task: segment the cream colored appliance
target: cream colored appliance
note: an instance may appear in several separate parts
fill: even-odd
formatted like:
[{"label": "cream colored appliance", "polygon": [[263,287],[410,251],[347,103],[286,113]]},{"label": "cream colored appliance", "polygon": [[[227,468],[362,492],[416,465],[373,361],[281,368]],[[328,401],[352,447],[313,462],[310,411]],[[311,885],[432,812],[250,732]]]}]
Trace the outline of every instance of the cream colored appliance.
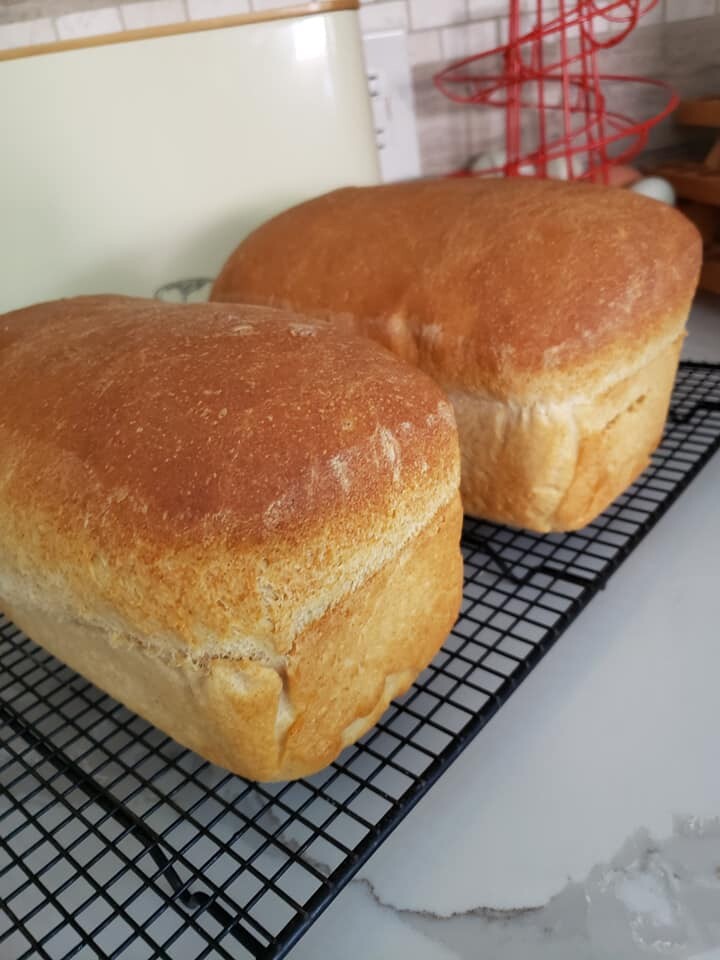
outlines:
[{"label": "cream colored appliance", "polygon": [[0,53],[0,311],[49,298],[106,291],[150,296],[166,282],[186,277],[213,276],[242,235],[271,214],[302,199],[340,185],[375,183],[378,167],[355,0],[328,0],[286,9]]}]

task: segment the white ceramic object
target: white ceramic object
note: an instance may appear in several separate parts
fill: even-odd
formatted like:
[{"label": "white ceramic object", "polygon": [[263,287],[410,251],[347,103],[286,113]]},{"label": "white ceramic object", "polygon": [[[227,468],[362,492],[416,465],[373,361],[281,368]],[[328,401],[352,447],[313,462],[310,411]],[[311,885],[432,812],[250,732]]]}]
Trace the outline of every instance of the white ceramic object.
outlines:
[{"label": "white ceramic object", "polygon": [[670,205],[674,205],[676,200],[675,190],[670,182],[664,178],[652,176],[641,179],[632,184],[629,189],[634,192]]},{"label": "white ceramic object", "polygon": [[273,9],[261,23],[241,16],[212,25],[185,24],[124,42],[84,42],[0,54],[0,112],[3,130],[0,164],[0,311],[55,297],[104,291],[151,296],[160,285],[184,277],[213,276],[242,236],[268,216],[307,197],[344,184],[370,184],[378,181],[378,164],[356,11],[336,2],[308,4],[305,15],[279,18]]}]

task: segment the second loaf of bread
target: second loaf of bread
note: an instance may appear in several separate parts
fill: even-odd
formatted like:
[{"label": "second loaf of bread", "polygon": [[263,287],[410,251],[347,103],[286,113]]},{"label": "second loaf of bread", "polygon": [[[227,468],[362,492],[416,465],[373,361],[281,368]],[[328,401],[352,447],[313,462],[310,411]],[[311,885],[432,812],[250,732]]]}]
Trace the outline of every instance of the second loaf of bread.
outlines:
[{"label": "second loaf of bread", "polygon": [[578,528],[592,520],[642,471],[661,436],[689,307],[700,269],[701,245],[697,231],[681,214],[663,204],[619,190],[592,185],[517,179],[430,181],[337,191],[295,207],[258,228],[232,254],[214,285],[212,299],[288,306],[332,319],[334,324],[369,335],[433,376],[452,399],[461,436],[463,506],[471,514],[542,531]]}]

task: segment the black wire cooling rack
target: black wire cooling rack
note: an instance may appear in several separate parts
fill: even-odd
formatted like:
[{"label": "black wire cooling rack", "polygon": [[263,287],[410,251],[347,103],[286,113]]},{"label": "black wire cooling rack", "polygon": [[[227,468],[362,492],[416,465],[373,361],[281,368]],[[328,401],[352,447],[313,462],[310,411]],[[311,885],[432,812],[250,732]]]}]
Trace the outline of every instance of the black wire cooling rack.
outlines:
[{"label": "black wire cooling rack", "polygon": [[0,617],[0,955],[4,960],[115,957],[137,960],[148,958],[282,957],[510,695],[720,445],[720,366],[682,363],[665,437],[647,472],[596,521],[580,533],[544,536],[468,520],[464,529],[465,585],[462,613],[445,646],[407,694],[392,704],[378,725],[322,774],[294,783],[261,786],[224,773],[174,743],[38,648],[6,619]]}]

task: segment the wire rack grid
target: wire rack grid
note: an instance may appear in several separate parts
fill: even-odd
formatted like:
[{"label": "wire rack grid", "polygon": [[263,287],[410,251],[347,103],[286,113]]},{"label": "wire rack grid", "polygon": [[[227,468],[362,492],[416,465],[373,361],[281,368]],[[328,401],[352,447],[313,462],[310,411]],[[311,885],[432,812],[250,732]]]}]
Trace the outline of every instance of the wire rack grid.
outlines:
[{"label": "wire rack grid", "polygon": [[587,529],[573,534],[543,536],[476,521],[466,521],[463,536],[465,583],[461,616],[440,653],[405,696],[394,702],[376,727],[321,774],[298,782],[262,786],[231,776],[182,748],[52,658],[0,615],[0,955],[5,960],[89,958],[275,958],[282,957],[507,699],[720,445],[720,366],[683,363],[676,383],[672,413],[661,445],[644,475]]}]

